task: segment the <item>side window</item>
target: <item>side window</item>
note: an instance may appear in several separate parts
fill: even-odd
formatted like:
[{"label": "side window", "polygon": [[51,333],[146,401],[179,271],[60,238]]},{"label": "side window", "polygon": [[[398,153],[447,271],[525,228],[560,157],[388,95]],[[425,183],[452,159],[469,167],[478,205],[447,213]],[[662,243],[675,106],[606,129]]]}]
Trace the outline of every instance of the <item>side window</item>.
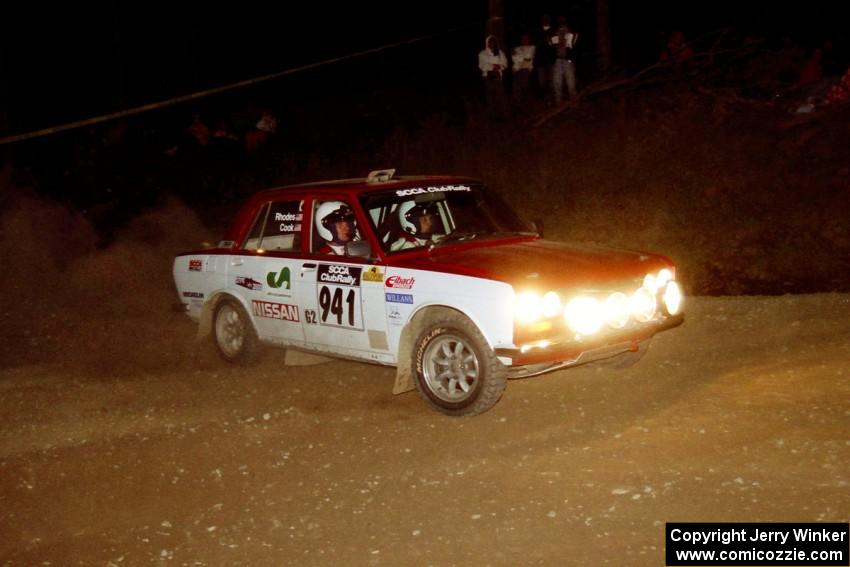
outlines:
[{"label": "side window", "polygon": [[314,201],[315,205],[313,219],[311,252],[320,254],[345,255],[345,248],[348,243],[362,239],[352,207],[344,201],[332,200],[330,201]]},{"label": "side window", "polygon": [[272,202],[264,206],[258,213],[248,238],[243,248],[248,250],[285,251],[296,251],[300,249],[301,231],[303,212],[303,201],[284,201]]}]

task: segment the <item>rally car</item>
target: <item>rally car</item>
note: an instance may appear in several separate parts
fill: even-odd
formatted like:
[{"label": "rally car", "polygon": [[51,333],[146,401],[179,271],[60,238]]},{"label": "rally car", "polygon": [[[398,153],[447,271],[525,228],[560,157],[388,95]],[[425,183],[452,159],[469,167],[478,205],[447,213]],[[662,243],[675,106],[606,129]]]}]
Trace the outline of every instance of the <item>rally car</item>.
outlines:
[{"label": "rally car", "polygon": [[440,176],[395,177],[394,170],[378,170],[363,178],[297,185],[261,191],[248,200],[216,247],[178,255],[172,271],[185,312],[200,324],[199,335],[212,337],[222,357],[229,362],[250,363],[263,343],[397,367],[394,394],[416,389],[427,404],[448,415],[474,415],[490,409],[501,397],[508,378],[525,377],[587,362],[630,363],[640,357],[653,334],[682,323],[682,293],[672,261],[660,255],[544,240],[534,224],[525,223],[495,194],[473,178]]}]

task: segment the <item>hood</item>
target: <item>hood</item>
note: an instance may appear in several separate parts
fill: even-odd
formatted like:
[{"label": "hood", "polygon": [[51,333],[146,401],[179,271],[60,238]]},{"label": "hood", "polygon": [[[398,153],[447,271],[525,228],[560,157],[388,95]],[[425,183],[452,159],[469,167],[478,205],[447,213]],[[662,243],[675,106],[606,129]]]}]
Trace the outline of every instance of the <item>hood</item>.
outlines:
[{"label": "hood", "polygon": [[437,249],[427,256],[419,256],[397,263],[399,267],[445,272],[497,280],[511,284],[517,289],[532,287],[544,289],[553,289],[594,287],[606,282],[616,282],[634,278],[642,278],[646,273],[672,266],[672,262],[662,256],[585,244],[557,242],[538,239],[527,241],[488,245],[482,242],[478,245],[444,252]]},{"label": "hood", "polygon": [[494,34],[490,34],[485,37],[484,46],[484,51],[488,50],[488,43],[491,38],[496,41],[496,48],[497,48],[495,53],[498,54],[501,50],[498,40]]}]

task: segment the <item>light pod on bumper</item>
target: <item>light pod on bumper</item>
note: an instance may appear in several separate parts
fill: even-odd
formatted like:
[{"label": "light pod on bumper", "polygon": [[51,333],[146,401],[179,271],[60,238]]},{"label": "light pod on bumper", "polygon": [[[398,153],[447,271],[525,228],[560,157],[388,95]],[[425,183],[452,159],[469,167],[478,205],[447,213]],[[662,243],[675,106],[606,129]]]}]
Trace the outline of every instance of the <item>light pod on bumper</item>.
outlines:
[{"label": "light pod on bumper", "polygon": [[666,312],[671,315],[677,315],[680,311],[683,297],[680,286],[678,284],[675,280],[670,280],[666,284],[662,298]]},{"label": "light pod on bumper", "polygon": [[656,301],[655,294],[646,287],[641,287],[633,294],[629,300],[629,309],[633,317],[640,322],[645,322],[649,321],[654,317],[656,310]]},{"label": "light pod on bumper", "polygon": [[536,322],[541,318],[543,305],[541,297],[537,293],[531,292],[524,292],[517,295],[516,302],[515,316],[517,321],[526,324]]},{"label": "light pod on bumper", "polygon": [[541,311],[544,317],[556,317],[561,311],[561,303],[559,295],[553,291],[549,291],[543,295]]},{"label": "light pod on bumper", "polygon": [[568,302],[564,313],[565,319],[570,328],[577,333],[584,335],[590,335],[599,331],[604,321],[604,313],[602,304],[596,298],[586,297],[576,297]]},{"label": "light pod on bumper", "polygon": [[623,328],[628,322],[630,315],[630,308],[628,296],[621,292],[614,292],[605,300],[604,307],[604,317],[607,324],[616,329]]}]

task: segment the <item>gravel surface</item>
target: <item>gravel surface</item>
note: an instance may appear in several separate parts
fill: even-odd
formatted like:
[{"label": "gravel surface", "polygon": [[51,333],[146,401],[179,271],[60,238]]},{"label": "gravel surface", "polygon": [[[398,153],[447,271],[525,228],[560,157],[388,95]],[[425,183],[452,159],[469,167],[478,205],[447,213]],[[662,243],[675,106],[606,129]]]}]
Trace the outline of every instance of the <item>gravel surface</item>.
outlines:
[{"label": "gravel surface", "polygon": [[165,311],[97,313],[87,318],[61,309],[42,311],[25,330],[9,331],[15,310],[5,312],[7,339],[27,332],[29,348],[5,339],[0,383],[0,565],[583,565],[594,564],[663,565],[665,521],[848,521],[850,517],[850,372],[850,295],[822,295],[689,299],[685,325],[657,336],[644,360],[626,371],[583,367],[510,383],[502,401],[488,413],[469,419],[448,418],[427,409],[414,393],[392,397],[393,370],[349,361],[302,367],[284,366],[282,350],[267,350],[257,366],[241,369],[221,362],[210,347],[194,342],[194,325],[184,315]]}]

